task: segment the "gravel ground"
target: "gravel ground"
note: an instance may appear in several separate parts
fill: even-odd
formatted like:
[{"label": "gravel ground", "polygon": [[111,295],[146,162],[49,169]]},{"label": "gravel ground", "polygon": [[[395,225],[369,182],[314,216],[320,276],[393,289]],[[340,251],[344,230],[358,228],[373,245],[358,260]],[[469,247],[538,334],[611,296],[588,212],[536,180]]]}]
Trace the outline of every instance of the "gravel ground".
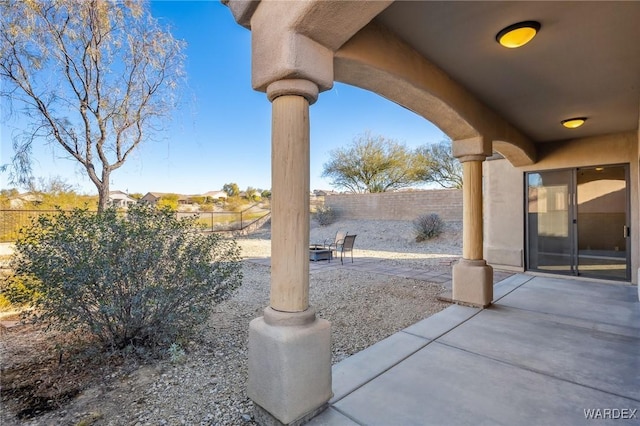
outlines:
[{"label": "gravel ground", "polygon": [[[174,353],[174,358],[128,372],[118,371],[103,383],[87,389],[62,409],[19,424],[36,425],[247,425],[252,424],[252,402],[246,397],[248,322],[261,314],[269,299],[269,267],[245,261],[243,284],[230,299],[216,306],[208,323],[193,341],[185,345],[184,353]],[[310,276],[310,299],[318,314],[332,322],[332,362],[337,362],[412,324],[445,308],[447,304],[437,301],[435,296],[443,290],[440,284],[345,269],[330,269]],[[326,228],[312,224],[311,243],[332,237],[339,228],[358,235],[355,246],[355,257],[376,257],[390,266],[399,264],[425,270],[451,270],[443,259],[456,259],[461,253],[461,224],[448,224],[443,236],[429,242],[417,243],[413,240],[411,223],[396,221],[341,221]],[[239,240],[245,257],[269,257],[269,228]]]}]

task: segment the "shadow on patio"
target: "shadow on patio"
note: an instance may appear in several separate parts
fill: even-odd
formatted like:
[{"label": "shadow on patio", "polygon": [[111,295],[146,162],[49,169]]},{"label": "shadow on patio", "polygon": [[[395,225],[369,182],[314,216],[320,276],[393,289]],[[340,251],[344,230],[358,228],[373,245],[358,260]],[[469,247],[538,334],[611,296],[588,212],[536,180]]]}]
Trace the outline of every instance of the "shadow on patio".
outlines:
[{"label": "shadow on patio", "polygon": [[477,309],[455,305],[404,330],[333,366],[333,397],[327,410],[311,421],[309,425],[478,425],[483,424],[524,425],[555,424],[590,424],[589,416],[621,424],[626,422],[637,424],[640,418],[640,309],[636,286],[601,283],[517,274],[494,286],[494,305],[487,309]]}]

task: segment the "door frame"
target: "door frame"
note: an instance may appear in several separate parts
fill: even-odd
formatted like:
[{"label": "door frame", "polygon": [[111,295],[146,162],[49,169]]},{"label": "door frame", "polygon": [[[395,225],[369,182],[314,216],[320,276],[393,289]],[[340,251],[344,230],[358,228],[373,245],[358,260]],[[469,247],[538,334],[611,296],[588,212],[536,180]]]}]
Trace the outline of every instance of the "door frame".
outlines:
[{"label": "door frame", "polygon": [[[620,163],[555,169],[535,170],[524,172],[524,203],[525,257],[525,270],[562,275],[579,276],[589,278],[596,278],[631,282],[631,257],[632,239],[629,233],[625,239],[626,260],[625,276],[620,278],[595,274],[580,272],[579,253],[578,228],[578,184],[577,174],[579,170],[613,167],[623,167],[625,177],[625,205],[624,209],[626,230],[629,230],[631,217],[631,200],[630,163]],[[531,249],[531,230],[529,218],[529,175],[553,172],[564,172],[571,171],[568,183],[569,187],[568,211],[570,247],[570,264],[567,271],[555,272],[538,268],[532,268]]]}]

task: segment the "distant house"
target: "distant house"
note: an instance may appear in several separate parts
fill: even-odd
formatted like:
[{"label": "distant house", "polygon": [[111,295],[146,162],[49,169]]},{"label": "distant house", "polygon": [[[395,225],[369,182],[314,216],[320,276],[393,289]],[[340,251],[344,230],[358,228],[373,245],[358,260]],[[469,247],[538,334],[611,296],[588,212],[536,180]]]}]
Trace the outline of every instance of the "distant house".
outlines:
[{"label": "distant house", "polygon": [[109,204],[116,207],[116,208],[120,208],[127,209],[129,206],[137,203],[137,200],[128,196],[129,195],[121,191],[109,191]]},{"label": "distant house", "polygon": [[149,192],[143,196],[140,201],[149,204],[157,204],[157,203],[163,195],[166,195],[166,193],[153,192]]},{"label": "distant house", "polygon": [[224,191],[210,191],[203,194],[202,195],[202,196],[207,197],[209,197],[215,200],[224,199],[226,200],[228,198],[228,194]]},{"label": "distant house", "polygon": [[189,196],[181,194],[170,193],[152,192],[148,192],[145,196],[141,198],[141,201],[149,204],[153,204],[153,205],[157,204],[160,199],[169,195],[178,197],[178,204],[181,205],[193,204],[191,197],[193,196]]},{"label": "distant house", "polygon": [[338,192],[329,190],[323,190],[317,189],[313,191],[313,194],[318,197],[321,197],[334,194],[338,194]]},{"label": "distant house", "polygon": [[29,192],[22,194],[18,194],[9,198],[9,209],[24,209],[42,203],[42,195]]}]

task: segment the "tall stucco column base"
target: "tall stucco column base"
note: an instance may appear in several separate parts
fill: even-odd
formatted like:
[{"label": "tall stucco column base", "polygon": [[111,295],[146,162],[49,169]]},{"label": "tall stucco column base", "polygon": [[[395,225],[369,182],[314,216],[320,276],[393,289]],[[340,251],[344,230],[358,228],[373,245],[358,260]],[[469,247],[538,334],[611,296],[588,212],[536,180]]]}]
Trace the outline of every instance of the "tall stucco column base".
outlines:
[{"label": "tall stucco column base", "polygon": [[493,295],[493,270],[491,266],[487,264],[485,260],[474,260],[462,259],[452,267],[452,297],[454,302],[479,307],[487,307],[492,303]]},{"label": "tall stucco column base", "polygon": [[332,396],[330,332],[330,323],[326,320],[317,318],[313,307],[298,313],[278,312],[269,307],[264,310],[264,316],[252,320],[249,328],[249,370],[248,395],[259,408],[255,411],[256,419],[263,424],[272,424],[293,425],[300,424],[324,408]]}]

